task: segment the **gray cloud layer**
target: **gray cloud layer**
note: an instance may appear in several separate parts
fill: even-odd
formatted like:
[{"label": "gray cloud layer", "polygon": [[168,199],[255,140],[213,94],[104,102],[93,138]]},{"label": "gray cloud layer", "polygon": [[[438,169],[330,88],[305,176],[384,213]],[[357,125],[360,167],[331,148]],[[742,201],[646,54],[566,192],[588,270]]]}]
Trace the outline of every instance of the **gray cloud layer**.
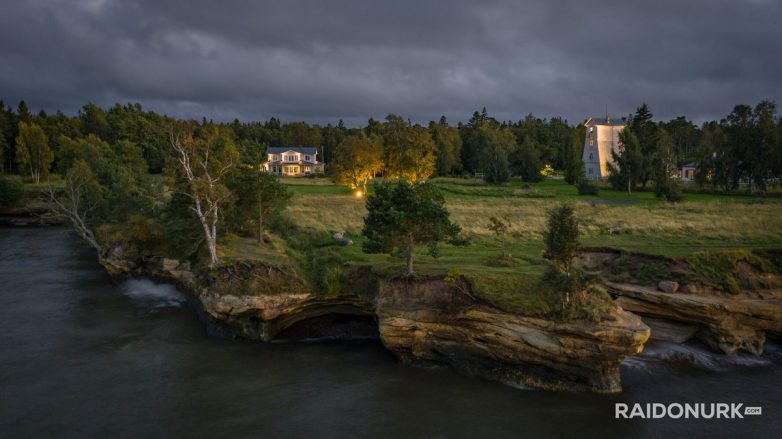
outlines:
[{"label": "gray cloud layer", "polygon": [[424,122],[444,114],[452,120],[466,120],[474,110],[484,106],[499,119],[518,119],[531,112],[544,117],[560,115],[575,123],[590,114],[629,114],[644,100],[660,119],[684,114],[699,121],[723,117],[735,104],[770,99],[782,102],[782,2],[775,0],[660,0],[652,2],[608,0],[490,1],[355,1],[63,0],[0,0],[0,98],[13,103],[25,98],[32,108],[73,112],[88,100],[104,106],[119,102],[138,101],[148,108],[182,117],[210,117],[217,120],[281,118],[326,123],[342,118],[352,125],[393,112]]}]

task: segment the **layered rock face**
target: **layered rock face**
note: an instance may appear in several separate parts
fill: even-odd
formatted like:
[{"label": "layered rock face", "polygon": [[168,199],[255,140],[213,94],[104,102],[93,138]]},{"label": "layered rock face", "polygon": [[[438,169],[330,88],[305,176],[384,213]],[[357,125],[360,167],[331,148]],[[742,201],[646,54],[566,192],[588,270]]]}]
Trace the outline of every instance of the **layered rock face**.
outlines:
[{"label": "layered rock face", "polygon": [[715,295],[700,295],[663,292],[641,286],[606,282],[605,287],[609,292],[617,296],[616,302],[624,309],[642,315],[652,329],[652,336],[681,342],[695,335],[716,350],[731,354],[741,350],[757,355],[762,355],[767,334],[782,334],[782,292],[764,292],[763,298],[751,297]]},{"label": "layered rock face", "polygon": [[404,362],[448,364],[461,371],[513,384],[556,390],[573,390],[605,393],[622,391],[618,366],[626,356],[639,353],[651,332],[639,317],[615,307],[610,319],[597,323],[583,321],[566,323],[512,314],[476,302],[465,292],[436,279],[426,281],[398,281],[384,286],[377,300],[377,314],[382,343]]},{"label": "layered rock face", "polygon": [[463,286],[446,284],[442,279],[395,280],[383,283],[374,291],[328,297],[319,296],[305,290],[298,292],[290,291],[280,294],[255,294],[237,287],[247,284],[238,279],[235,284],[228,276],[222,283],[199,288],[185,263],[162,258],[134,264],[125,263],[114,255],[101,261],[112,274],[143,274],[176,282],[192,292],[209,320],[223,327],[229,335],[261,341],[271,341],[293,325],[329,315],[373,316],[382,343],[403,362],[451,366],[462,372],[512,384],[555,390],[588,391],[604,393],[622,391],[618,366],[626,356],[639,353],[651,332],[640,318],[616,306],[607,320],[597,323],[582,321],[566,323],[508,313],[475,300]]}]

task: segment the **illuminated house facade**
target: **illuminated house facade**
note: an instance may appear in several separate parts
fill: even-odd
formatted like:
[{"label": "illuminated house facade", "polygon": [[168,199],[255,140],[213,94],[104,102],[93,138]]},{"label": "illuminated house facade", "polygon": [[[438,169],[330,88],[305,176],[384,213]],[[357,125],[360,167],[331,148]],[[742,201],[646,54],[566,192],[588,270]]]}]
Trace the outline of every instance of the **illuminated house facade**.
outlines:
[{"label": "illuminated house facade", "polygon": [[262,169],[270,173],[282,176],[302,176],[324,172],[324,164],[317,159],[317,148],[313,147],[267,147],[267,161],[262,165]]},{"label": "illuminated house facade", "polygon": [[619,133],[625,128],[626,124],[625,119],[605,117],[607,118],[589,118],[584,124],[586,131],[582,158],[584,165],[584,174],[586,179],[591,180],[603,179],[608,177],[608,164],[613,162],[612,151],[618,151],[619,145]]}]

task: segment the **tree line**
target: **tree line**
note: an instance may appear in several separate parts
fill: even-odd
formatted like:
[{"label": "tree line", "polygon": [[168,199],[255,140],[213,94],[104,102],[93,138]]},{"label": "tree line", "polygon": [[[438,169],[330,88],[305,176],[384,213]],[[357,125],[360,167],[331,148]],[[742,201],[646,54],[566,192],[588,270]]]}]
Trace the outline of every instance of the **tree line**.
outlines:
[{"label": "tree line", "polygon": [[[215,126],[231,138],[244,161],[263,161],[265,146],[317,146],[319,159],[326,163],[328,172],[333,179],[355,187],[365,187],[369,177],[381,175],[393,178],[403,176],[411,182],[435,176],[479,175],[491,183],[502,183],[514,175],[531,182],[543,180],[543,170],[547,165],[563,174],[570,184],[583,178],[582,152],[585,128],[558,118],[544,119],[529,115],[517,121],[500,121],[490,116],[485,109],[475,112],[466,123],[449,124],[444,116],[425,125],[415,124],[399,115],[391,114],[381,121],[370,118],[364,127],[347,128],[342,121],[324,126],[302,122],[283,123],[274,117],[262,122],[244,122],[216,123],[205,120],[189,122],[202,127]],[[778,182],[782,171],[780,144],[782,126],[774,102],[764,101],[754,106],[738,105],[723,120],[706,122],[699,127],[683,116],[667,121],[654,121],[650,109],[644,103],[628,119],[629,131],[623,135],[610,182],[618,189],[647,188],[651,183],[662,192],[671,189],[674,170],[686,163],[697,163],[696,182],[720,191],[734,191],[743,183],[752,191],[761,191]],[[37,183],[51,172],[66,173],[74,150],[84,146],[82,142],[129,142],[139,149],[148,171],[153,174],[163,173],[169,147],[168,130],[177,119],[145,110],[138,104],[116,105],[106,110],[88,103],[73,117],[62,114],[32,113],[23,100],[15,110],[0,101],[0,172],[27,175]]]},{"label": "tree line", "polygon": [[699,128],[680,117],[666,123],[654,121],[650,110],[645,103],[629,118],[628,126],[619,134],[619,150],[612,155],[614,163],[610,168],[609,181],[615,189],[630,191],[652,185],[656,194],[661,198],[676,200],[678,196],[674,179],[680,166],[684,164],[693,164],[696,169],[694,177],[700,187],[710,186],[714,191],[726,193],[739,189],[743,185],[748,193],[765,191],[769,186],[780,184],[782,177],[782,120],[777,113],[776,103],[769,101],[762,101],[753,107],[748,105],[737,105],[723,120],[706,122]]}]

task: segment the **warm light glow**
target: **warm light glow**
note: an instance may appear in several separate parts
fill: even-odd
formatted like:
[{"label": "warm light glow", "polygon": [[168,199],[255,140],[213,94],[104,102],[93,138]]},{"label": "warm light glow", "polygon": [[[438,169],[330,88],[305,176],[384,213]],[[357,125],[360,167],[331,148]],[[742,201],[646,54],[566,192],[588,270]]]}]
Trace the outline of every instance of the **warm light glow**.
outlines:
[{"label": "warm light glow", "polygon": [[359,198],[361,198],[363,196],[363,192],[359,190],[360,191],[356,191],[355,196]]}]

